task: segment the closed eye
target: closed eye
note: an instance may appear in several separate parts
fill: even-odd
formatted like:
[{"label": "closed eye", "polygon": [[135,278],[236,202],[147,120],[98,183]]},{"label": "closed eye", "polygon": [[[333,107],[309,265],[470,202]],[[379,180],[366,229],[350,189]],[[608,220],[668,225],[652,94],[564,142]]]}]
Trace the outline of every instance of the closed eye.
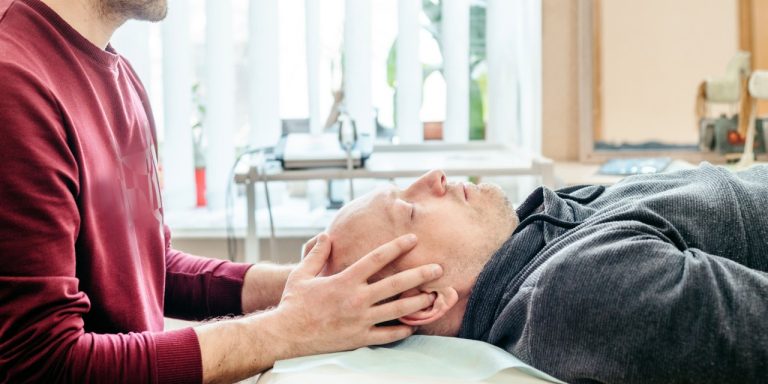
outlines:
[{"label": "closed eye", "polygon": [[401,198],[399,198],[395,201],[395,205],[403,206],[398,210],[403,209],[410,209],[410,212],[406,212],[409,216],[409,220],[412,221],[415,217],[415,204],[409,201],[405,200]]}]

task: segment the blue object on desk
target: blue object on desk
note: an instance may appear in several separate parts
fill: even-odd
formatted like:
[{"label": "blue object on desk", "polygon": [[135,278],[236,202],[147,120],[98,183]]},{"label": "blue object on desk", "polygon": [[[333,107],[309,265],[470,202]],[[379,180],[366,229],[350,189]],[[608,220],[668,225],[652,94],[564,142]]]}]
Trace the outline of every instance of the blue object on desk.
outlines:
[{"label": "blue object on desk", "polygon": [[620,175],[649,174],[662,172],[671,163],[672,159],[667,157],[659,157],[657,158],[634,158],[620,159],[622,158],[611,159],[605,162],[598,171],[599,174],[610,175]]}]

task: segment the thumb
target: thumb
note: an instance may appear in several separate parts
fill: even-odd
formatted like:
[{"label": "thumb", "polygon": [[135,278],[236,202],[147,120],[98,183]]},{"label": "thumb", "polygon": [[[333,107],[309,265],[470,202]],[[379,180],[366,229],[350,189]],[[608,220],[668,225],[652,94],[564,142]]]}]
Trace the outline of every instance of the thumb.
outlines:
[{"label": "thumb", "polygon": [[317,240],[321,233],[317,235],[316,235],[302,245],[301,254],[301,259],[302,259],[307,256],[307,255],[317,242]]},{"label": "thumb", "polygon": [[320,273],[327,262],[331,251],[331,243],[327,234],[321,233],[316,238],[316,240],[312,248],[299,265],[296,271],[303,276],[312,277],[316,276]]}]

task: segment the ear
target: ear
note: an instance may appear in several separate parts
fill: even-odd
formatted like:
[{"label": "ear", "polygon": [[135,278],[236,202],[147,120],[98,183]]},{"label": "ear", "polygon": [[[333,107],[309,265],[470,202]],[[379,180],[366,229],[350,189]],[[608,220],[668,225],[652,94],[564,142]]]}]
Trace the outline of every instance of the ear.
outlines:
[{"label": "ear", "polygon": [[414,296],[423,293],[430,293],[436,296],[433,305],[406,316],[400,317],[398,321],[411,326],[419,326],[433,323],[443,317],[458,301],[458,292],[452,287],[442,287],[444,288],[431,289],[428,291],[424,291],[417,289],[407,291],[402,294],[400,298]]}]

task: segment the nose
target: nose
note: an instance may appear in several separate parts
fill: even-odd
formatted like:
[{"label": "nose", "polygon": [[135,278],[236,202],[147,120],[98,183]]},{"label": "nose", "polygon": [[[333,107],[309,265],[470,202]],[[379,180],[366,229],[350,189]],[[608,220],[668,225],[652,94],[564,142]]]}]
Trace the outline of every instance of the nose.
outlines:
[{"label": "nose", "polygon": [[446,174],[441,170],[432,170],[423,175],[407,189],[408,194],[422,194],[424,193],[436,196],[443,196],[446,192],[446,184],[447,186]]}]

